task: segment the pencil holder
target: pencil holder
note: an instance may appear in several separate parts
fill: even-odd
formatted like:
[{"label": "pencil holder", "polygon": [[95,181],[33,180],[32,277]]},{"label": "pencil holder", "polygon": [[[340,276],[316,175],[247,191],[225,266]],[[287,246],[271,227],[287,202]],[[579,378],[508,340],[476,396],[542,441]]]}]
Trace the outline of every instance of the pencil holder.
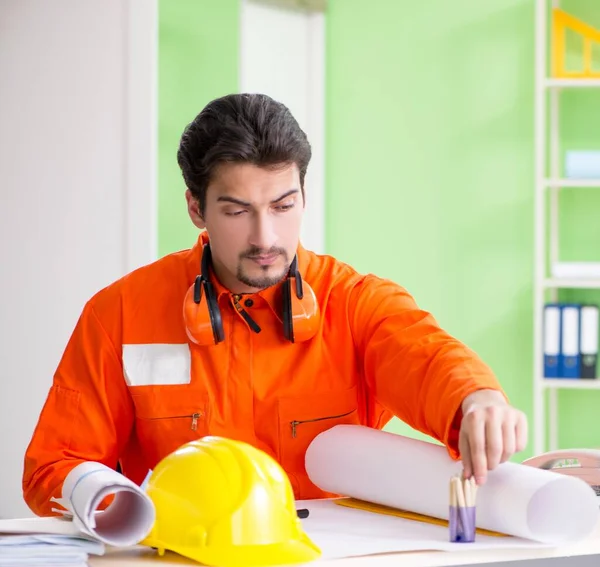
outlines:
[{"label": "pencil holder", "polygon": [[474,542],[476,534],[476,506],[465,507],[449,506],[449,539],[451,542],[464,543]]}]

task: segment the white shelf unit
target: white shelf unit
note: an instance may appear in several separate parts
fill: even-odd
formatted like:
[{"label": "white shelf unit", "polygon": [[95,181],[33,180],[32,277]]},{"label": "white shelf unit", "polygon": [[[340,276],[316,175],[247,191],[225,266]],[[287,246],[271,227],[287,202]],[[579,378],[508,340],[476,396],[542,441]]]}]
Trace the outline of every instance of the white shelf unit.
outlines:
[{"label": "white shelf unit", "polygon": [[[583,190],[600,189],[600,179],[560,179],[560,134],[559,130],[560,94],[563,89],[600,88],[600,79],[568,79],[548,77],[549,69],[550,10],[560,7],[559,0],[536,0],[535,43],[535,172],[535,236],[534,317],[533,444],[534,455],[558,448],[558,391],[562,389],[589,390],[600,389],[600,379],[544,379],[543,356],[543,308],[548,296],[551,301],[557,301],[559,289],[600,289],[600,279],[564,279],[549,277],[547,266],[559,261],[559,228],[558,223],[559,195],[560,189]],[[546,213],[546,200],[549,196],[549,207]],[[548,228],[549,238],[545,237]]]},{"label": "white shelf unit", "polygon": [[548,389],[578,389],[589,390],[600,389],[600,380],[594,380],[586,379],[588,380],[576,379],[545,379],[545,387]]},{"label": "white shelf unit", "polygon": [[547,289],[553,290],[564,289],[596,289],[600,288],[600,279],[571,279],[549,278],[544,281],[543,285]]},{"label": "white shelf unit", "polygon": [[596,88],[600,87],[600,78],[584,78],[580,79],[574,78],[575,79],[567,78],[543,78],[542,85],[546,88]]},{"label": "white shelf unit", "polygon": [[555,189],[560,188],[600,188],[600,179],[554,179],[548,179],[544,182],[546,187]]}]

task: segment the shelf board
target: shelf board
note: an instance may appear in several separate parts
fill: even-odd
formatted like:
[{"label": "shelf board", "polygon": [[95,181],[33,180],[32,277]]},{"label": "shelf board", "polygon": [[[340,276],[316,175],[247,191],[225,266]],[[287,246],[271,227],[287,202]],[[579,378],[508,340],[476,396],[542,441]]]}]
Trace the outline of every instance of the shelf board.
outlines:
[{"label": "shelf board", "polygon": [[544,183],[546,187],[557,188],[600,188],[600,179],[573,179],[566,178],[562,179],[546,179]]},{"label": "shelf board", "polygon": [[545,388],[554,389],[600,389],[600,379],[560,379],[544,378],[542,382]]},{"label": "shelf board", "polygon": [[560,288],[583,289],[591,289],[600,288],[600,279],[595,278],[583,279],[561,278],[552,278],[544,280],[544,287],[550,289]]},{"label": "shelf board", "polygon": [[600,88],[600,78],[547,78],[544,82],[545,88]]}]

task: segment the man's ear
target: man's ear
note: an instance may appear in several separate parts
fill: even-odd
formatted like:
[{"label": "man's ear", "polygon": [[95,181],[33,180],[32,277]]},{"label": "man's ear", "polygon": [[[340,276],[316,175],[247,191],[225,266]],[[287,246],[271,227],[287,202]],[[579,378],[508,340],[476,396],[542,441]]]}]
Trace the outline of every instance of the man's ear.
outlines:
[{"label": "man's ear", "polygon": [[202,230],[206,228],[204,220],[201,214],[198,200],[194,197],[189,189],[185,193],[187,203],[188,211],[190,218],[195,226]]}]

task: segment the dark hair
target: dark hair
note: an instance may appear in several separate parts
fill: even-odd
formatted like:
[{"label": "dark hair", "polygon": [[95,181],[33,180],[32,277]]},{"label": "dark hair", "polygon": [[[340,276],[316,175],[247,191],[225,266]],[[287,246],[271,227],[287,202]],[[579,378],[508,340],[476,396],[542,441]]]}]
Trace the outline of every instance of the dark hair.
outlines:
[{"label": "dark hair", "polygon": [[304,196],[304,179],[311,156],[311,148],[306,135],[286,106],[263,94],[233,94],[212,100],[185,129],[180,142],[177,157],[186,185],[200,205],[200,214],[204,213],[206,201],[206,192],[215,168],[222,163],[249,163],[262,167],[296,163],[300,173],[301,190]]}]

